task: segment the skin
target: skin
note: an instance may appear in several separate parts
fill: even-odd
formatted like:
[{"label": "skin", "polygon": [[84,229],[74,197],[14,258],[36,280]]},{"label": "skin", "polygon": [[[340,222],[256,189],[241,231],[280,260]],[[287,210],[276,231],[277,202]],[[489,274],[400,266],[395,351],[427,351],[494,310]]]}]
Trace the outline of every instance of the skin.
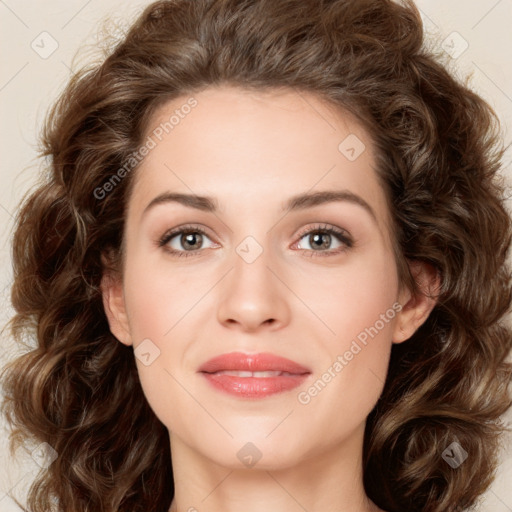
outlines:
[{"label": "skin", "polygon": [[[310,94],[286,90],[256,93],[231,86],[210,87],[194,95],[198,104],[147,156],[137,171],[127,210],[122,278],[105,274],[102,284],[105,309],[112,332],[120,342],[135,348],[146,338],[161,352],[148,366],[136,359],[143,390],[151,407],[169,431],[176,491],[171,511],[227,512],[244,511],[302,512],[306,510],[361,512],[380,510],[365,494],[362,477],[362,452],[365,421],[383,390],[392,344],[406,341],[426,319],[435,302],[400,286],[393,252],[390,216],[384,191],[375,172],[373,147],[368,135],[354,119]],[[231,351],[275,353],[308,367],[313,371],[301,388],[255,400],[233,397],[213,389],[196,370],[210,358]],[[350,347],[356,336],[371,326],[397,302],[402,308],[307,404],[299,403],[298,394],[309,389]],[[290,197],[304,192],[346,190],[362,198],[376,215],[351,200],[329,202],[286,213],[281,207]],[[213,197],[219,209],[214,213],[167,201],[143,211],[154,198],[167,191]],[[200,225],[207,233],[192,249],[180,245],[180,234],[161,248],[157,241],[169,230],[185,224]],[[308,234],[326,226],[338,228],[350,235],[351,246],[324,232],[324,246],[318,249]],[[337,147],[349,134],[356,134],[366,149],[352,162]],[[162,106],[151,121],[149,133],[189,99],[185,95]],[[253,237],[264,251],[250,264],[236,250],[247,236]],[[430,268],[416,263],[410,267],[423,289],[439,286]],[[258,448],[262,458],[250,469],[236,455],[248,441]],[[193,254],[188,257],[173,256],[165,248]]]}]

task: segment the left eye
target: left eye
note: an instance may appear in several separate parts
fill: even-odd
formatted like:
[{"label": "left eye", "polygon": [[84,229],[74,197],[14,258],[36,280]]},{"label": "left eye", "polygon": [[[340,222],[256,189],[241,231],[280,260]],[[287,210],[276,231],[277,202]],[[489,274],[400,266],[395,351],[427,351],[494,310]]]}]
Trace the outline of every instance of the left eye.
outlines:
[{"label": "left eye", "polygon": [[344,247],[349,247],[352,245],[350,239],[342,233],[339,233],[334,230],[327,228],[322,229],[317,229],[310,231],[303,236],[302,236],[297,245],[297,248],[315,251],[320,251],[335,250]]}]

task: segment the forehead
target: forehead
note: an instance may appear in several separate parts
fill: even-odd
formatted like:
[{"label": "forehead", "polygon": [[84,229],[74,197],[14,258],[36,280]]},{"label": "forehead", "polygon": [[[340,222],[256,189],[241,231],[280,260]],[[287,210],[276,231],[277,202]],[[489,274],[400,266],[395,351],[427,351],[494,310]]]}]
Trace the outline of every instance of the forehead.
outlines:
[{"label": "forehead", "polygon": [[154,145],[136,171],[130,209],[140,209],[157,194],[165,190],[217,197],[221,210],[232,206],[239,211],[250,208],[253,200],[261,208],[263,200],[266,208],[280,207],[286,197],[320,189],[345,189],[362,196],[371,204],[379,215],[383,229],[389,225],[386,199],[375,169],[374,149],[370,137],[354,117],[313,94],[288,89],[257,91],[228,86],[210,87],[190,96],[186,95],[174,99],[159,107],[148,124],[145,140],[151,139]]}]

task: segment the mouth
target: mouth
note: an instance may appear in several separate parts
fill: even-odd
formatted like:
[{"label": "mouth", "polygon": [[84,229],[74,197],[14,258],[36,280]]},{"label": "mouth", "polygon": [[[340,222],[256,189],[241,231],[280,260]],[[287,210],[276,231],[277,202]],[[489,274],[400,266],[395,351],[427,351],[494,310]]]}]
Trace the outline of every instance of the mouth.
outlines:
[{"label": "mouth", "polygon": [[203,364],[198,371],[215,390],[241,398],[262,398],[296,388],[311,374],[311,370],[289,359],[267,353],[251,354],[246,354],[238,352],[234,352],[216,357]]}]

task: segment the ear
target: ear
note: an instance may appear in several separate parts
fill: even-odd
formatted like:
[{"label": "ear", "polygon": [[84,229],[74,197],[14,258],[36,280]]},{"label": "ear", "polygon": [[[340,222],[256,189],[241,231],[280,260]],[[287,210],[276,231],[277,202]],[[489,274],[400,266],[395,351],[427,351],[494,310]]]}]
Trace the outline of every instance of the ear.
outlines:
[{"label": "ear", "polygon": [[441,281],[439,272],[431,265],[425,262],[417,261],[409,261],[409,268],[418,288],[417,292],[413,293],[409,288],[405,287],[401,290],[398,302],[402,307],[397,317],[393,334],[393,343],[400,343],[409,339],[420,326],[425,322],[435,305],[440,291]]},{"label": "ear", "polygon": [[122,343],[128,346],[133,344],[130,333],[128,320],[128,316],[126,312],[124,295],[121,278],[111,272],[104,272],[100,285],[101,289],[104,309],[112,334]]}]

